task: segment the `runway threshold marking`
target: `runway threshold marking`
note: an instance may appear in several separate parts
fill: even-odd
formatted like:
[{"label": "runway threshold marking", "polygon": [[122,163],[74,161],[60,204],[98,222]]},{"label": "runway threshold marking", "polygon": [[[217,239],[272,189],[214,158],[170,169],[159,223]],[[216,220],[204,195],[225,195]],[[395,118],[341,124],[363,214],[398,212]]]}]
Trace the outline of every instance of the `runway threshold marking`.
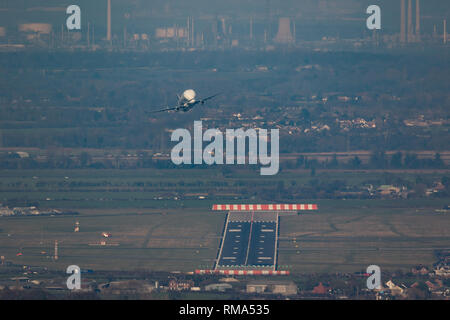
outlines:
[{"label": "runway threshold marking", "polygon": [[273,261],[274,259],[273,266],[273,271],[277,270],[276,269],[277,263],[277,259],[278,241],[278,237],[279,219],[279,212],[277,212],[276,215],[275,226],[276,224],[275,231],[275,247]]},{"label": "runway threshold marking", "polygon": [[221,242],[221,246],[219,252],[219,256],[218,254],[217,260],[215,264],[215,268],[214,268],[216,271],[219,265],[220,259],[222,255],[222,252],[225,240],[226,232],[227,234],[228,225],[230,214],[228,213],[226,221],[226,223],[223,237]]}]

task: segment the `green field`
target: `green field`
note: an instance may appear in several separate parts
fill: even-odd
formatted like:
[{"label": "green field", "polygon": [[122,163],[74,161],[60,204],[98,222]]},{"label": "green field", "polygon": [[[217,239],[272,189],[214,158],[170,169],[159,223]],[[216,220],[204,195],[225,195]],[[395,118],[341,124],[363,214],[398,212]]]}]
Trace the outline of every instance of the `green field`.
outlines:
[{"label": "green field", "polygon": [[[46,266],[52,269],[63,269],[72,263],[86,269],[105,270],[131,270],[192,271],[197,268],[212,268],[218,248],[226,214],[211,212],[211,203],[257,202],[261,200],[248,195],[219,197],[222,191],[228,193],[247,188],[253,183],[272,185],[278,181],[305,183],[311,179],[308,172],[302,171],[283,172],[275,178],[267,178],[251,172],[221,176],[221,172],[213,169],[199,170],[93,170],[17,170],[0,172],[0,202],[15,200],[37,203],[42,208],[69,209],[79,211],[80,215],[72,216],[0,217],[0,254],[13,263]],[[449,199],[440,199],[340,200],[293,200],[289,202],[319,203],[318,212],[281,217],[278,263],[281,269],[288,269],[298,273],[323,272],[350,272],[363,270],[372,263],[389,270],[408,269],[418,264],[431,265],[435,261],[434,250],[450,247],[450,215],[434,211],[449,203]],[[348,184],[383,178],[379,173],[317,172],[317,179],[346,179]],[[173,199],[173,192],[182,193],[190,192],[210,194],[206,200],[200,200],[194,196]],[[55,239],[59,244],[59,261],[52,259]],[[80,232],[74,233],[75,221],[80,222]],[[110,239],[102,238],[102,232],[111,233]],[[415,179],[415,175],[403,175],[403,179]],[[431,172],[427,178],[434,179],[439,175]],[[163,200],[154,200],[159,195]]]},{"label": "green field", "polygon": [[279,260],[279,266],[287,266],[291,271],[306,272],[338,272],[361,271],[371,264],[375,264],[386,270],[408,270],[413,266],[422,264],[431,266],[435,261],[434,250],[444,248],[450,248],[450,214],[436,214],[431,203],[415,207],[411,207],[403,201],[393,201],[389,204],[380,200],[370,200],[363,204],[359,201],[352,200],[324,204],[320,208],[319,212],[296,217],[285,217],[281,219],[281,232]]}]

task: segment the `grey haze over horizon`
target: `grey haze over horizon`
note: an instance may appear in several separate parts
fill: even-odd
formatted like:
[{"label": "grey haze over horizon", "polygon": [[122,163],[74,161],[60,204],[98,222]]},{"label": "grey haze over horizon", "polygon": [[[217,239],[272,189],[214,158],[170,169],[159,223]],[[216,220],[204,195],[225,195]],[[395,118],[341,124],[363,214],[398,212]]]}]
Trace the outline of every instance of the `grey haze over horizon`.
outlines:
[{"label": "grey haze over horizon", "polygon": [[[400,0],[284,0],[280,1],[270,0],[189,0],[112,0],[113,33],[121,34],[125,23],[130,31],[153,33],[156,27],[160,27],[185,24],[187,17],[195,17],[199,28],[209,29],[208,23],[220,17],[227,19],[237,34],[247,32],[247,26],[251,17],[255,24],[255,32],[260,34],[262,29],[271,29],[272,36],[276,31],[279,17],[288,17],[295,21],[299,38],[305,37],[318,38],[325,36],[354,37],[365,33],[366,7],[371,4],[378,4],[382,9],[382,32],[388,34],[398,33],[400,28]],[[106,21],[106,0],[0,0],[0,26],[15,33],[18,24],[32,22],[51,23],[57,30],[66,22],[65,8],[71,4],[78,4],[82,9],[82,23],[85,28],[88,23],[95,26],[97,32],[104,32]],[[450,18],[450,0],[421,0],[421,27],[424,33],[432,33],[435,26],[442,33],[442,20]]]}]

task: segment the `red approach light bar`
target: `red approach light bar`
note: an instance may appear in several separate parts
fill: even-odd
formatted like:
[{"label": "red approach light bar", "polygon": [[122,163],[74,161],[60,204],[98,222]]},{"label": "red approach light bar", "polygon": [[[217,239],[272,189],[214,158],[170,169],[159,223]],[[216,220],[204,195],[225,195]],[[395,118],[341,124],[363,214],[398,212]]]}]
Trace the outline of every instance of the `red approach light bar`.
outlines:
[{"label": "red approach light bar", "polygon": [[291,273],[288,271],[284,271],[262,270],[195,270],[195,274],[202,274],[200,275],[209,274],[231,275],[269,275],[273,276],[278,275],[288,275]]},{"label": "red approach light bar", "polygon": [[317,204],[214,204],[212,208],[213,211],[288,211],[309,210],[317,210],[318,208]]}]

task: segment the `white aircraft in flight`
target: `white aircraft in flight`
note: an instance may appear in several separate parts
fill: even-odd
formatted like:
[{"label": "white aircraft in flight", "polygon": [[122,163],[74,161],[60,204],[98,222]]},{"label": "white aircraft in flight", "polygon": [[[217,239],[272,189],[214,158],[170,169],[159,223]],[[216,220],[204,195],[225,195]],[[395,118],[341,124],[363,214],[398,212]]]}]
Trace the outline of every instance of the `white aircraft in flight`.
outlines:
[{"label": "white aircraft in flight", "polygon": [[177,111],[175,112],[181,111],[185,112],[189,111],[195,106],[198,104],[202,104],[202,105],[207,101],[221,94],[219,93],[199,100],[195,100],[196,94],[195,90],[189,89],[183,92],[181,96],[177,95],[178,99],[178,103],[177,106],[171,107],[167,107],[159,110],[151,111],[149,112],[151,113],[155,113],[167,111]]}]

